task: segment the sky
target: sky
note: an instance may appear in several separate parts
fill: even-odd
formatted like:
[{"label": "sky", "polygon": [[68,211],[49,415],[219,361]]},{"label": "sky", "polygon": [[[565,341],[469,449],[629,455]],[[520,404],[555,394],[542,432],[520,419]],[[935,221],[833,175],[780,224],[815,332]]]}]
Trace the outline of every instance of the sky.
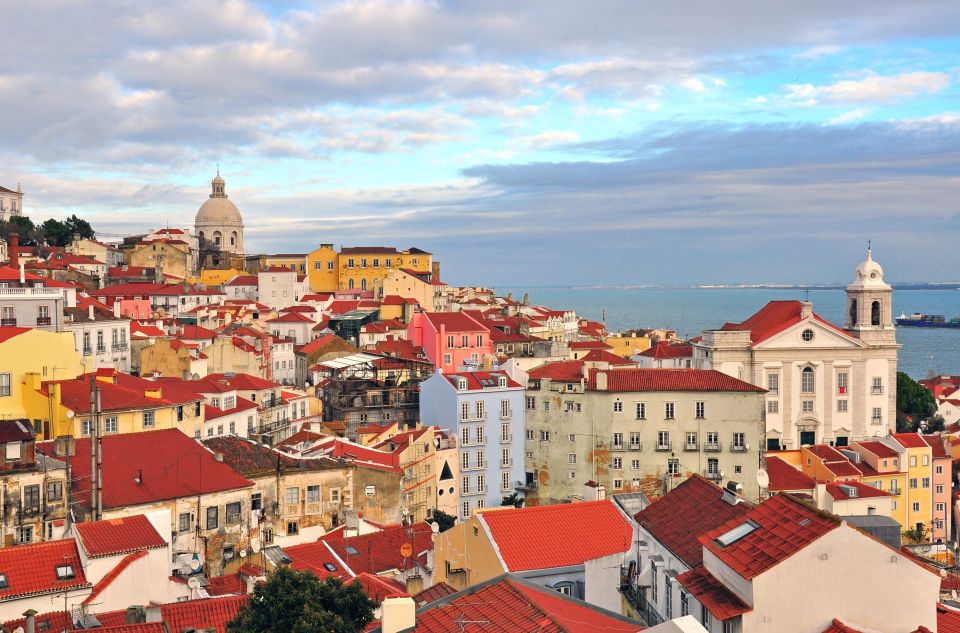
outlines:
[{"label": "sky", "polygon": [[956,0],[899,2],[742,0],[734,3],[530,0],[275,2],[192,0],[0,1],[6,25],[0,62],[0,186],[23,186],[27,214],[38,220],[77,213],[106,238],[167,226],[190,227],[219,164],[229,195],[243,213],[249,252],[307,252],[320,244],[414,246],[433,252],[448,284],[539,285],[846,282],[870,240],[891,281],[940,281],[960,279],[953,264],[960,228],[960,7]]}]

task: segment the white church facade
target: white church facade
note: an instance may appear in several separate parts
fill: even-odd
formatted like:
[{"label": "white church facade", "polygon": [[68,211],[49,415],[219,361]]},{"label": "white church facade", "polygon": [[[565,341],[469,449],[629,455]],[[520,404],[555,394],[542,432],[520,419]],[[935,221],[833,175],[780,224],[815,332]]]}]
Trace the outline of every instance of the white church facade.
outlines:
[{"label": "white church facade", "polygon": [[0,186],[0,221],[7,221],[12,217],[18,215],[23,215],[23,193],[18,182],[16,191]]},{"label": "white church facade", "polygon": [[228,197],[225,191],[225,180],[219,175],[219,168],[216,176],[211,182],[212,190],[208,200],[201,205],[195,217],[195,236],[200,240],[201,244],[214,247],[222,252],[240,255],[244,253],[244,229],[243,220],[238,208]]},{"label": "white church facade", "polygon": [[765,389],[766,442],[768,450],[789,449],[822,442],[843,446],[855,440],[884,435],[895,430],[897,349],[892,308],[892,288],[883,280],[883,271],[868,248],[867,259],[857,267],[854,281],[847,288],[847,319],[843,329],[818,316],[809,301],[772,301],[742,323],[728,323],[719,329],[705,331],[700,341],[694,343],[694,366],[701,368],[712,368]]}]

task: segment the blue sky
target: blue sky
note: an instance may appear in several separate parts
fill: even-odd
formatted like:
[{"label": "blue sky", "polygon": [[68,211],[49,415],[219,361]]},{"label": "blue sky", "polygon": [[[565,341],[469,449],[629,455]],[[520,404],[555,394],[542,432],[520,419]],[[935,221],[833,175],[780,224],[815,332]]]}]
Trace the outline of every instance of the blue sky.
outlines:
[{"label": "blue sky", "polygon": [[199,0],[144,3],[115,0],[81,3],[0,1],[16,30],[7,34],[0,63],[1,185],[24,183],[27,211],[39,219],[76,212],[104,233],[126,233],[163,225],[190,226],[219,160],[230,196],[245,215],[248,248],[260,252],[308,251],[318,243],[418,246],[436,253],[448,283],[497,285],[636,284],[846,281],[869,239],[893,280],[941,280],[959,277],[951,265],[960,225],[956,199],[960,182],[960,11],[955,2],[675,2],[653,6],[642,2],[371,1],[268,3]]}]

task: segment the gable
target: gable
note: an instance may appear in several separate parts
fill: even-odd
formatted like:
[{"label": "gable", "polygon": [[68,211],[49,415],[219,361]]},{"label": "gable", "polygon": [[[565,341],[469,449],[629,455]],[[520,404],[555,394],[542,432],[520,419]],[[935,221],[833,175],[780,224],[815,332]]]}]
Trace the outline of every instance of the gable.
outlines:
[{"label": "gable", "polygon": [[[765,340],[758,343],[753,348],[757,350],[772,349],[842,349],[853,349],[866,347],[865,343],[830,325],[811,317],[794,324]],[[809,341],[804,341],[801,334],[807,330],[813,331],[813,338]]]}]

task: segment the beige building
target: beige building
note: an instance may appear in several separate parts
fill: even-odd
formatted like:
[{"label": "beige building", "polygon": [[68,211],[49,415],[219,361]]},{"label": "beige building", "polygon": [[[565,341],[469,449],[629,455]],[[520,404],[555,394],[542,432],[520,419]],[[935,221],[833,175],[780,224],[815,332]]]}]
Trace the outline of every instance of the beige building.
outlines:
[{"label": "beige building", "polygon": [[388,296],[398,296],[403,298],[416,300],[425,311],[442,312],[448,309],[446,290],[447,286],[428,272],[421,272],[403,268],[390,271],[385,277],[373,279],[374,296],[381,301]]},{"label": "beige building", "polygon": [[721,329],[705,331],[701,342],[694,342],[694,366],[703,369],[714,369],[766,389],[767,445],[770,450],[822,443],[846,445],[851,441],[881,435],[895,428],[897,349],[892,311],[892,288],[884,282],[882,269],[868,249],[867,259],[857,267],[854,281],[846,288],[848,313],[845,329],[832,324],[813,312],[813,305],[808,301],[773,301],[742,323],[727,323]]},{"label": "beige building", "polygon": [[530,372],[526,396],[526,453],[527,503],[548,503],[578,497],[589,480],[604,485],[608,491],[641,491],[650,496],[660,496],[692,472],[724,485],[737,484],[745,497],[756,500],[759,496],[756,474],[763,461],[763,390],[717,371],[684,369],[648,369],[630,368],[582,370],[578,360],[545,365]]},{"label": "beige building", "polygon": [[163,274],[170,275],[181,278],[186,278],[194,275],[194,253],[187,242],[177,238],[161,238],[163,239],[145,240],[133,247],[128,254],[129,265],[154,269],[159,268]]}]

